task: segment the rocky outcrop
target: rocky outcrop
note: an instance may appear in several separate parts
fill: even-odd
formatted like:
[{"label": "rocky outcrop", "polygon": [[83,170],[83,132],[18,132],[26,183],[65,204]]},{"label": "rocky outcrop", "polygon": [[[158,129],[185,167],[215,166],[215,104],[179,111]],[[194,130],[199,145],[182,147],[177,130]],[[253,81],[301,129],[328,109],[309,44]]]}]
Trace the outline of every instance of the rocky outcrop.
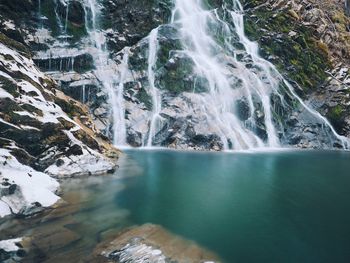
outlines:
[{"label": "rocky outcrop", "polygon": [[[9,214],[27,215],[35,213],[53,204],[59,199],[55,194],[59,186],[57,182],[47,175],[61,178],[65,177],[105,173],[114,171],[119,152],[98,132],[94,125],[86,107],[65,95],[57,89],[57,84],[50,78],[38,70],[31,58],[28,46],[0,33],[0,184],[0,217]],[[8,23],[6,27],[12,27]]]},{"label": "rocky outcrop", "polygon": [[298,92],[311,105],[329,119],[332,124],[339,134],[346,136],[350,136],[350,110],[349,106],[350,74],[350,28],[349,30],[350,20],[345,13],[345,1],[339,0],[324,0],[320,1],[304,0],[255,1],[245,0],[246,18],[246,31],[251,38],[257,40],[261,47],[263,56],[272,62],[298,87]]},{"label": "rocky outcrop", "polygon": [[[165,23],[171,15],[171,1],[145,1],[141,0],[135,1],[101,1],[99,8],[92,12],[88,1],[81,0],[77,1],[54,0],[30,2],[32,12],[27,12],[21,19],[11,14],[8,18],[13,24],[25,28],[19,34],[34,53],[34,61],[41,70],[57,81],[61,90],[69,96],[87,105],[94,117],[94,124],[106,135],[113,138],[112,124],[113,120],[111,108],[109,104],[110,95],[104,86],[104,80],[96,68],[94,59],[91,55],[99,52],[91,39],[90,31],[97,25],[102,43],[112,55],[116,56],[126,47],[132,46],[148,35],[151,30],[161,24]],[[118,65],[110,66],[110,74],[118,75]],[[96,24],[92,23],[93,16],[98,16]],[[116,64],[111,59],[107,64]],[[17,8],[17,13],[22,11]]]},{"label": "rocky outcrop", "polygon": [[95,250],[91,259],[92,262],[107,262],[111,263],[113,262],[122,263],[127,262],[144,263],[149,262],[168,263],[172,262],[183,263],[187,262],[198,263],[209,263],[220,262],[217,256],[211,252],[203,249],[194,243],[174,235],[159,226],[150,224],[146,224],[141,226],[131,228],[120,233],[114,240],[102,243]]},{"label": "rocky outcrop", "polygon": [[171,15],[173,4],[171,0],[125,0],[109,1],[105,0],[103,3],[103,7],[102,11],[103,15],[102,22],[102,28],[106,29],[107,42],[109,50],[114,53],[117,53],[126,47],[130,47],[135,45],[144,38],[155,28],[168,22]]}]

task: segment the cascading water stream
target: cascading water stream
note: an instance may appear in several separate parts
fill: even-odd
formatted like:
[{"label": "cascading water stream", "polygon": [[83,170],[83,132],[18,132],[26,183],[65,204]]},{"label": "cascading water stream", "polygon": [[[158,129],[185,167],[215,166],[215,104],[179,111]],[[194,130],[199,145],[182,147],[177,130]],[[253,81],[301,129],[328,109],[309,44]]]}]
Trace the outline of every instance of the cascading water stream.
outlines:
[{"label": "cascading water stream", "polygon": [[127,75],[128,71],[128,67],[129,55],[130,49],[126,47],[123,53],[123,58],[121,66],[119,81],[119,82],[115,104],[114,106],[115,110],[113,113],[115,116],[114,120],[116,124],[114,127],[114,141],[115,145],[122,146],[126,146],[126,136],[127,138],[126,129],[125,113],[124,98],[124,87],[125,79]]},{"label": "cascading water stream", "polygon": [[[272,103],[272,97],[279,98],[281,107],[288,107],[283,94],[287,94],[299,103],[308,112],[310,116],[325,127],[325,133],[329,133],[332,139],[329,145],[333,145],[336,140],[340,141],[345,149],[350,144],[348,139],[337,134],[329,122],[317,112],[306,105],[294,91],[292,86],[288,83],[271,63],[260,57],[258,45],[247,38],[244,32],[243,8],[239,0],[234,0],[229,4],[224,3],[221,11],[229,15],[221,19],[217,10],[206,10],[202,2],[197,0],[176,0],[171,22],[179,29],[185,54],[194,62],[197,74],[205,78],[208,82],[209,88],[208,93],[202,96],[203,110],[206,114],[208,121],[213,123],[217,128],[216,133],[220,136],[225,149],[231,148],[235,150],[262,147],[280,147],[280,137],[283,132],[283,124],[276,117],[275,107]],[[250,112],[250,117],[245,121],[238,120],[234,104],[241,100],[246,101]],[[266,133],[266,137],[264,141],[256,135],[256,123],[254,116],[259,109],[263,112],[264,119],[263,123]],[[237,59],[238,54],[242,54],[251,60],[251,65],[247,68],[247,61],[243,62]],[[243,45],[244,50],[237,49],[233,44],[234,36],[238,36],[238,42]],[[221,37],[225,43],[221,43],[216,35],[216,30],[221,30]],[[284,91],[280,89],[282,85],[286,87]],[[240,81],[231,81],[236,77]],[[231,6],[233,11],[227,7]]]},{"label": "cascading water stream", "polygon": [[268,61],[260,57],[257,43],[250,41],[246,36],[244,32],[244,12],[243,7],[238,0],[233,0],[233,6],[235,10],[230,12],[235,26],[237,30],[236,31],[239,37],[240,41],[244,46],[249,55],[252,57],[253,61],[267,73],[268,78],[271,82],[275,82],[273,74],[277,77],[277,84],[275,88],[275,92],[278,92],[278,87],[277,85],[281,82],[287,86],[288,90],[295,99],[312,115],[316,118],[324,125],[328,128],[336,139],[340,141],[344,149],[350,148],[350,141],[345,137],[338,134],[328,120],[319,113],[311,108],[297,95],[292,86],[278,71],[274,65]]},{"label": "cascading water stream", "polygon": [[65,23],[65,27],[64,29],[66,34],[67,34],[68,24],[69,10],[69,3],[71,2],[67,1],[66,4],[66,12]]},{"label": "cascading water stream", "polygon": [[157,29],[152,30],[149,36],[149,44],[148,65],[148,69],[147,71],[148,75],[148,79],[150,90],[150,94],[152,98],[152,102],[153,106],[151,114],[151,118],[148,138],[147,143],[147,147],[152,147],[152,142],[156,132],[158,122],[162,120],[160,115],[161,109],[161,92],[155,86],[155,75],[154,68],[156,64],[157,60],[158,42],[158,27]]},{"label": "cascading water stream", "polygon": [[[101,8],[97,0],[84,0],[86,30],[92,43],[91,51],[90,54],[92,55],[96,70],[95,71],[96,76],[109,96],[109,103],[111,107],[111,114],[113,121],[113,127],[112,127],[114,138],[114,144],[121,147],[126,146],[126,138],[125,115],[123,96],[124,79],[127,71],[128,57],[129,49],[126,48],[121,69],[119,69],[117,64],[113,60],[109,58],[109,53],[106,47],[106,39],[104,34],[101,29],[98,28],[98,20],[100,16]],[[120,72],[119,77],[118,76],[117,72]]]},{"label": "cascading water stream", "polygon": [[[233,0],[228,4],[224,4],[221,9],[207,10],[201,0],[174,0],[174,7],[171,20],[171,26],[177,30],[183,48],[176,51],[189,58],[193,63],[193,72],[199,78],[205,80],[206,92],[196,93],[197,102],[196,109],[200,109],[203,125],[207,125],[211,133],[219,137],[225,150],[231,149],[236,150],[260,148],[279,148],[284,134],[284,125],[278,117],[277,107],[292,108],[284,98],[287,96],[298,102],[301,108],[306,111],[318,124],[322,124],[330,138],[328,144],[332,147],[335,141],[340,141],[345,149],[350,144],[347,138],[338,135],[327,119],[304,103],[290,85],[270,62],[260,57],[258,45],[247,38],[244,32],[244,14],[242,4],[237,0]],[[121,52],[122,58],[119,65],[109,57],[109,53],[106,47],[106,37],[98,25],[101,9],[98,0],[84,0],[86,19],[85,24],[91,44],[91,53],[95,66],[95,75],[109,95],[109,100],[113,122],[113,134],[115,144],[123,147],[127,145],[127,128],[125,117],[124,84],[128,81],[129,71],[128,66],[129,62],[130,48],[126,48]],[[152,30],[146,39],[148,44],[147,76],[148,84],[147,94],[151,97],[152,109],[149,113],[148,121],[148,133],[142,134],[143,146],[150,147],[157,145],[157,135],[162,128],[163,118],[161,114],[163,107],[162,102],[164,94],[159,87],[157,67],[159,49],[161,44],[158,39],[161,31],[157,28]],[[248,107],[249,116],[245,119],[239,117],[237,106],[238,102],[244,102]]]},{"label": "cascading water stream", "polygon": [[64,30],[64,26],[63,26],[61,18],[59,14],[58,7],[58,2],[56,2],[60,0],[54,0],[54,2],[55,6],[54,11],[58,25],[60,34],[62,34]]},{"label": "cascading water stream", "polygon": [[[175,7],[172,18],[172,23],[179,25],[185,52],[192,60],[195,63],[196,71],[208,81],[209,87],[209,93],[203,97],[203,104],[209,121],[214,122],[222,141],[224,145],[224,149],[243,149],[260,147],[264,146],[271,147],[279,147],[279,142],[272,118],[271,108],[269,100],[271,91],[265,88],[259,79],[246,69],[245,66],[239,65],[239,70],[234,72],[227,66],[229,61],[235,64],[239,64],[218,44],[210,31],[209,25],[216,25],[220,22],[212,11],[205,10],[200,1],[192,0],[176,0]],[[254,134],[254,130],[250,130],[247,125],[238,119],[235,110],[235,102],[244,97],[240,92],[235,91],[233,86],[239,84],[229,81],[233,74],[243,79],[244,88],[250,93],[259,93],[262,102],[265,115],[265,124],[267,135],[267,144]],[[252,86],[261,87],[259,90],[252,90]],[[246,85],[247,80],[251,81],[250,85]],[[228,31],[226,35],[233,34]]]}]

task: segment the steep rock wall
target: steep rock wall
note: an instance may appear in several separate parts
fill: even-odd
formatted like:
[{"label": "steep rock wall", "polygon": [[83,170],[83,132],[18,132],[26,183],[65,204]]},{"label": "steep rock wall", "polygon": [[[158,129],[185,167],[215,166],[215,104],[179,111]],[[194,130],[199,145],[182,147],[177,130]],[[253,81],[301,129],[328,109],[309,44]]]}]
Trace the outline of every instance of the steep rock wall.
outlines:
[{"label": "steep rock wall", "polygon": [[345,1],[339,0],[324,0],[320,1],[306,0],[297,0],[289,1],[285,0],[273,1],[245,0],[245,7],[247,11],[246,22],[246,30],[249,36],[260,43],[262,55],[276,65],[290,80],[295,81],[295,86],[299,86],[298,92],[310,104],[329,119],[339,134],[350,136],[350,110],[349,106],[350,98],[350,19],[346,16]]},{"label": "steep rock wall", "polygon": [[56,202],[59,198],[53,194],[58,190],[58,183],[47,175],[55,177],[65,177],[105,173],[114,171],[119,152],[99,132],[94,125],[86,107],[80,103],[68,97],[59,90],[56,82],[47,76],[35,66],[30,49],[20,37],[23,33],[8,19],[1,30],[7,34],[0,33],[0,211],[0,217],[9,214],[32,214]]}]

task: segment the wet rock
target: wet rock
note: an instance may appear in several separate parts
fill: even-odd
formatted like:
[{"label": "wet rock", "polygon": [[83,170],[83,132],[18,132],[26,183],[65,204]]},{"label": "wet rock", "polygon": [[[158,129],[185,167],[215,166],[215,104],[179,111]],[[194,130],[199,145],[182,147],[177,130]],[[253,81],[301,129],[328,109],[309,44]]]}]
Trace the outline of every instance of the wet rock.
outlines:
[{"label": "wet rock", "polygon": [[[349,36],[349,32],[346,28],[350,21],[345,15],[343,5],[335,1],[323,1],[316,2],[300,0],[262,1],[245,0],[246,11],[252,15],[246,17],[246,30],[249,37],[260,42],[263,56],[272,60],[274,64],[292,80],[299,84],[293,86],[297,89],[302,89],[301,97],[309,99],[313,107],[327,117],[339,134],[349,137],[350,133],[348,128],[349,98],[344,91],[349,89],[348,74],[350,53]],[[313,54],[312,67],[305,67],[309,62],[306,53]],[[257,38],[257,32],[261,32],[265,37]],[[288,125],[295,126],[295,119],[290,121]],[[264,20],[267,13],[271,13],[268,20]],[[298,18],[298,23],[290,22]],[[285,16],[291,9],[290,16]]]},{"label": "wet rock", "polygon": [[162,262],[166,263],[175,262],[181,263],[190,262],[219,262],[218,257],[209,251],[199,247],[198,245],[193,242],[186,240],[172,234],[161,227],[156,225],[147,224],[139,227],[134,227],[120,233],[116,238],[111,241],[102,243],[95,249],[91,260],[94,262],[119,262],[117,263],[134,262],[142,263],[151,262]]},{"label": "wet rock", "polygon": [[238,116],[240,120],[245,121],[249,119],[250,115],[250,109],[246,101],[242,100],[240,100],[236,102],[236,109]]},{"label": "wet rock", "polygon": [[64,165],[64,160],[60,159],[59,158],[56,162],[56,166],[59,167],[63,165]]},{"label": "wet rock", "polygon": [[133,147],[141,147],[143,144],[142,135],[141,133],[130,129],[128,132],[127,137],[127,143]]},{"label": "wet rock", "polygon": [[104,1],[104,24],[110,26],[115,33],[110,35],[108,42],[109,49],[113,52],[117,52],[121,50],[126,46],[132,46],[148,35],[150,31],[158,26],[158,25],[166,23],[171,15],[171,10],[172,2],[167,0],[165,1],[154,0],[150,1],[140,0],[120,0],[116,1]]},{"label": "wet rock", "polygon": [[105,108],[100,107],[94,110],[94,112],[95,116],[102,116],[107,114],[107,109]]}]

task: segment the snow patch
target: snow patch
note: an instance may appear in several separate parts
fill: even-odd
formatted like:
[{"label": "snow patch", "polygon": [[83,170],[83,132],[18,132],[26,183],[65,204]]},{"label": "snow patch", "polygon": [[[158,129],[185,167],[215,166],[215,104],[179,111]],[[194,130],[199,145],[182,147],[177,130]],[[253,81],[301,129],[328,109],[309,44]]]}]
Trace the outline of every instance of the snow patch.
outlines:
[{"label": "snow patch", "polygon": [[0,200],[0,218],[5,216],[11,214],[11,212],[10,208],[4,201]]},{"label": "snow patch", "polygon": [[[52,205],[57,202],[60,198],[54,194],[58,190],[59,184],[57,181],[46,174],[36,171],[28,166],[19,163],[15,157],[11,155],[9,151],[5,149],[0,149],[0,182],[6,182],[12,185],[15,185],[13,192],[0,196],[0,218],[11,213],[16,213],[28,212],[33,206],[37,206],[37,202],[43,207],[47,207]],[[0,189],[4,192],[4,187],[0,185]]]},{"label": "snow patch", "polygon": [[19,249],[19,247],[15,244],[20,242],[24,239],[22,238],[14,238],[16,239],[12,239],[0,241],[0,249],[2,249],[7,252],[11,252],[18,251]]},{"label": "snow patch", "polygon": [[9,98],[13,99],[14,98],[11,94],[4,90],[5,89],[0,88],[0,98]]}]

